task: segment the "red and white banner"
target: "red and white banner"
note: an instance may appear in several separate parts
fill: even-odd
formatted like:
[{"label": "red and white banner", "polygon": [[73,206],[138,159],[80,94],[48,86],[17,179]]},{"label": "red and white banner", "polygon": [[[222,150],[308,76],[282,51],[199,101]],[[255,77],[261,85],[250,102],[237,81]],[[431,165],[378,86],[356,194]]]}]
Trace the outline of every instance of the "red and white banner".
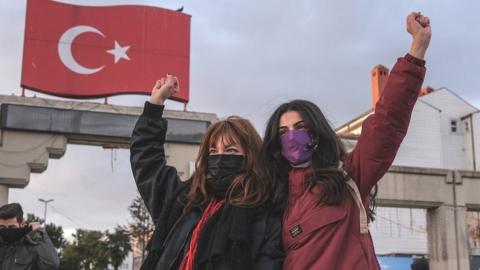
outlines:
[{"label": "red and white banner", "polygon": [[168,73],[178,76],[180,83],[180,91],[173,99],[188,103],[189,95],[190,16],[180,12],[155,7],[137,6],[82,6],[66,4],[47,0],[28,0],[27,7],[23,61],[21,83],[22,87],[53,95],[74,98],[87,98],[102,97],[121,94],[149,94],[156,80]]}]

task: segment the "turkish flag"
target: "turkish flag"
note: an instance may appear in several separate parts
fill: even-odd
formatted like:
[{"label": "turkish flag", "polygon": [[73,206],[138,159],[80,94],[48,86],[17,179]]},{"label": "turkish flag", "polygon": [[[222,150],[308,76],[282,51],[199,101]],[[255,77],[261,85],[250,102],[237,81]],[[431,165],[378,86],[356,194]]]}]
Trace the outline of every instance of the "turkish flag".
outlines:
[{"label": "turkish flag", "polygon": [[152,88],[157,80],[169,73],[178,77],[180,82],[180,90],[172,99],[188,103],[189,94],[190,15],[179,12],[156,7],[138,6],[82,6],[66,4],[47,0],[28,0],[27,7],[21,85],[25,88],[53,95],[74,98],[92,98],[123,94],[150,94]]}]

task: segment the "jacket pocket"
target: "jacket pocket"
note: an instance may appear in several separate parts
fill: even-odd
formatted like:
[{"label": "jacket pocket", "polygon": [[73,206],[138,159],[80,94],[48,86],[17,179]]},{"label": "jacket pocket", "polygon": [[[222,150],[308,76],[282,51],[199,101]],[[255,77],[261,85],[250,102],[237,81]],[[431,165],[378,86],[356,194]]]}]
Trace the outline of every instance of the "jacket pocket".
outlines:
[{"label": "jacket pocket", "polygon": [[12,270],[20,270],[31,269],[33,259],[31,254],[27,254],[23,253],[22,256],[19,256],[15,257]]},{"label": "jacket pocket", "polygon": [[313,208],[297,221],[286,224],[283,225],[283,241],[285,250],[291,250],[300,248],[312,238],[314,234],[328,234],[333,233],[338,223],[345,219],[347,213],[345,207],[341,205],[336,206],[323,205]]}]

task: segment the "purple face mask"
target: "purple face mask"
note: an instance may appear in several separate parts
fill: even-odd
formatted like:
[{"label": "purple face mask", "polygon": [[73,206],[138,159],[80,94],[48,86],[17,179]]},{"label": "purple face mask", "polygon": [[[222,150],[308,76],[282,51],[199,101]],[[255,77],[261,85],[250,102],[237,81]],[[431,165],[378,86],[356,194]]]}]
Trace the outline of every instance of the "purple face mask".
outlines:
[{"label": "purple face mask", "polygon": [[309,145],[312,141],[311,133],[307,130],[292,130],[287,132],[280,136],[282,149],[281,152],[284,157],[288,160],[291,165],[298,165],[306,162],[310,160],[312,155],[312,151]]}]

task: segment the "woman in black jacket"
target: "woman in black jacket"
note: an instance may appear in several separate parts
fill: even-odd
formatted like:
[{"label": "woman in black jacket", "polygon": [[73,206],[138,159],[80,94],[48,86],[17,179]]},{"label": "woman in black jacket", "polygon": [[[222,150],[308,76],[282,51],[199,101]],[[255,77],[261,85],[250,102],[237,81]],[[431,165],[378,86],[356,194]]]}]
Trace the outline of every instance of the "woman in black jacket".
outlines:
[{"label": "woman in black jacket", "polygon": [[156,83],[149,100],[146,104],[133,132],[131,144],[131,165],[138,189],[154,221],[156,228],[148,247],[149,253],[141,269],[179,269],[183,270],[210,269],[282,269],[283,255],[281,248],[281,215],[269,205],[270,186],[265,177],[263,168],[258,158],[261,146],[261,139],[249,121],[239,117],[231,117],[215,123],[208,128],[201,145],[196,163],[196,171],[188,181],[181,181],[175,168],[166,164],[164,146],[167,129],[167,121],[162,116],[165,100],[178,91],[178,80],[170,74]]}]

